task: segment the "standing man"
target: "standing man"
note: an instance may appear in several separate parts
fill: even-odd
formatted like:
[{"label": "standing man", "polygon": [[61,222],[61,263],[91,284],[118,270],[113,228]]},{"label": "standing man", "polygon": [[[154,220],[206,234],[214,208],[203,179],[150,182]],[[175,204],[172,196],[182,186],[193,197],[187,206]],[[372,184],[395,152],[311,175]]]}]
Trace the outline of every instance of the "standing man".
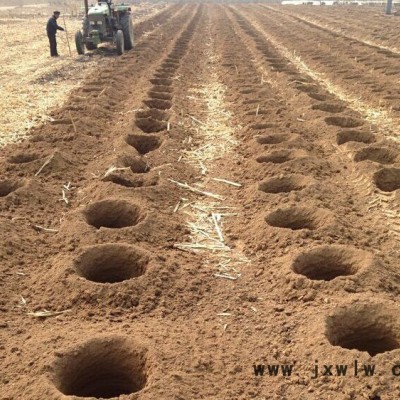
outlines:
[{"label": "standing man", "polygon": [[60,15],[60,11],[54,11],[53,16],[48,20],[46,29],[49,40],[50,46],[50,53],[52,57],[56,57],[60,55],[58,54],[57,50],[57,43],[56,36],[57,30],[65,31],[63,27],[58,26],[57,21]]}]

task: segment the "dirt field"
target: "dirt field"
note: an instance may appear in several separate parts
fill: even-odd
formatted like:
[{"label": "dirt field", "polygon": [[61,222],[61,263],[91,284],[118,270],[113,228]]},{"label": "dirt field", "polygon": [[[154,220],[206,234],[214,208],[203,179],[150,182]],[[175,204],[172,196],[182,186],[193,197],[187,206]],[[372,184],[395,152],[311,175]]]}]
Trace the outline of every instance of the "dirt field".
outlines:
[{"label": "dirt field", "polygon": [[[77,67],[79,79],[62,77],[56,83],[65,89],[64,95],[45,106],[38,100],[32,113],[46,115],[47,121],[35,125],[20,144],[9,143],[1,149],[0,216],[1,350],[1,400],[85,399],[152,399],[395,400],[400,398],[400,309],[396,300],[400,292],[399,255],[400,225],[400,116],[398,18],[383,17],[378,7],[283,7],[258,4],[222,5],[181,3],[150,10],[136,26],[136,48],[118,59],[110,48],[92,56],[86,68]],[[41,66],[63,71],[76,67],[80,58],[62,59],[65,69],[42,57]],[[26,93],[49,89],[49,82],[41,82],[25,79]],[[7,82],[9,102],[18,97],[18,72]],[[22,103],[19,122],[30,118]],[[348,26],[353,18],[359,18],[357,25]]]}]

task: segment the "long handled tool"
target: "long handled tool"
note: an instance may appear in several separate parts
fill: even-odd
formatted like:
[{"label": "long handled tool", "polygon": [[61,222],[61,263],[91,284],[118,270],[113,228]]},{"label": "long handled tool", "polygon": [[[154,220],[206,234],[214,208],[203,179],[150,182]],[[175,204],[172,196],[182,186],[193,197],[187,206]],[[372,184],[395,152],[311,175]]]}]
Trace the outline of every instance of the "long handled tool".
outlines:
[{"label": "long handled tool", "polygon": [[68,36],[68,32],[67,30],[66,23],[64,15],[63,14],[63,19],[65,30],[67,41],[68,46],[69,50],[70,57],[72,57],[72,53],[71,51],[70,44]]}]

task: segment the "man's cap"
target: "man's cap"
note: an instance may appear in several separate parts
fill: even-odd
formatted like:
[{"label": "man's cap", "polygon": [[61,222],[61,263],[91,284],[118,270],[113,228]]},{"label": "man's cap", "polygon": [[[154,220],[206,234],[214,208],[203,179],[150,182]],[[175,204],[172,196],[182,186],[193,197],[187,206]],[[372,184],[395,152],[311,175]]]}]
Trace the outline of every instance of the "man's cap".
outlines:
[{"label": "man's cap", "polygon": [[61,14],[60,11],[54,11],[53,14],[59,14],[57,15]]}]

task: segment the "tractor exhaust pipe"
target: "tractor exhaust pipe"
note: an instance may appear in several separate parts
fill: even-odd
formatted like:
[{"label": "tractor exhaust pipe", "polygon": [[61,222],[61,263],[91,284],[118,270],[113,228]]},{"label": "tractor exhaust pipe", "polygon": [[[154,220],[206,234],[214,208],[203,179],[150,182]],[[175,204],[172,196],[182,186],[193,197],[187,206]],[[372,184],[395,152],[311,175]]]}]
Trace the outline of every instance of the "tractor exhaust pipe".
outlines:
[{"label": "tractor exhaust pipe", "polygon": [[84,0],[85,11],[85,15],[87,18],[89,9],[88,0]]}]

